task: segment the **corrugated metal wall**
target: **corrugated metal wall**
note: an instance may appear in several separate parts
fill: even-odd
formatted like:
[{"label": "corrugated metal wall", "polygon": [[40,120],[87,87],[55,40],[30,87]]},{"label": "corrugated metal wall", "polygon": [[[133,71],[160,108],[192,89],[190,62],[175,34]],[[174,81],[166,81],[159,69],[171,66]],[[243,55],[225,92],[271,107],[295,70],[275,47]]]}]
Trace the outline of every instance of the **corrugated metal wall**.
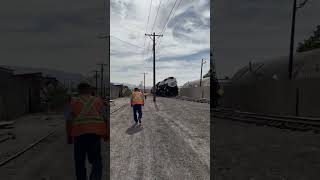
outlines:
[{"label": "corrugated metal wall", "polygon": [[204,87],[196,87],[184,88],[180,88],[180,90],[179,95],[182,96],[191,98],[196,99],[202,99],[202,92],[203,94],[203,98],[208,99],[209,101],[210,97],[210,86],[206,86]]},{"label": "corrugated metal wall", "polygon": [[121,87],[113,85],[111,85],[110,88],[110,99],[115,99],[120,97]]},{"label": "corrugated metal wall", "polygon": [[[320,113],[319,109],[320,105],[320,80],[313,79],[315,80],[302,80],[288,81],[284,80],[280,81],[269,80],[256,82],[257,83],[237,84],[232,84],[224,85],[224,96],[221,100],[222,106],[228,108],[236,109],[242,111],[271,114],[284,115],[296,115],[297,109],[300,116],[320,117]],[[298,102],[298,108],[295,107]]]},{"label": "corrugated metal wall", "polygon": [[30,111],[31,105],[29,93],[30,89],[31,91],[31,86],[29,85],[27,81],[23,81],[18,78],[9,75],[9,74],[0,72],[0,80],[1,84],[0,89],[0,120],[7,120],[15,118]]}]

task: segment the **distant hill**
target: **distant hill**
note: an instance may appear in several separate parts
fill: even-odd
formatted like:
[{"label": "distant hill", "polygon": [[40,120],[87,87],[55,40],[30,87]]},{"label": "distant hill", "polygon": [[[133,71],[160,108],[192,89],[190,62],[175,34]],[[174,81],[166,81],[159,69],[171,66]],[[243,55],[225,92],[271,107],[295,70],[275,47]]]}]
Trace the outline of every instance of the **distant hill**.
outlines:
[{"label": "distant hill", "polygon": [[32,73],[41,72],[43,75],[44,76],[54,77],[60,82],[63,84],[68,84],[69,82],[71,86],[72,83],[72,87],[75,87],[77,84],[86,79],[86,77],[79,73],[72,73],[59,70],[50,69],[46,68],[36,68],[30,67],[12,66],[1,66],[7,68],[14,70],[14,74],[19,74]]},{"label": "distant hill", "polygon": [[[95,80],[92,76],[90,79],[89,78],[79,73],[75,73],[67,72],[59,70],[44,68],[25,67],[19,66],[12,66],[0,65],[2,67],[14,70],[14,74],[19,74],[32,73],[41,72],[43,75],[44,76],[54,77],[60,82],[63,84],[68,84],[69,82],[72,87],[76,87],[77,84],[84,80],[88,81],[92,83],[92,85],[95,85]],[[129,87],[131,89],[132,89],[139,86],[131,84],[123,83],[112,82],[110,83],[117,84],[122,84]],[[150,89],[153,87],[149,86],[146,86],[146,89]],[[100,84],[100,80],[98,84],[99,86]]]}]

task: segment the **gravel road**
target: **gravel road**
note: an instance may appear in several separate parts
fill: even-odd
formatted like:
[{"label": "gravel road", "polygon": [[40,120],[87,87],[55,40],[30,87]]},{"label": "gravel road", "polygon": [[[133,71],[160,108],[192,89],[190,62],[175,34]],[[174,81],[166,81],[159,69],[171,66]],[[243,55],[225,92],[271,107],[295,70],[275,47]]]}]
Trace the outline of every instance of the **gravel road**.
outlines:
[{"label": "gravel road", "polygon": [[[0,168],[0,179],[7,180],[71,180],[75,179],[73,153],[73,145],[68,145],[66,142],[64,120],[62,116],[56,116],[50,120],[45,120],[41,114],[41,116],[35,115],[23,117],[17,123],[14,131],[17,136],[17,140],[11,140],[0,145],[7,148],[0,149],[0,155],[11,155],[32,143],[46,134],[47,134],[53,130],[56,130],[54,134],[38,144],[38,145],[28,151]],[[106,168],[106,153],[102,153],[104,160],[103,159],[104,168]],[[106,143],[102,142],[103,152],[106,152]],[[105,169],[103,180],[106,179],[106,171]],[[88,166],[87,171],[90,171],[90,166]]]},{"label": "gravel road", "polygon": [[320,134],[315,134],[311,132],[301,132],[271,127],[267,127],[221,119],[213,118],[212,130],[214,139],[213,146],[214,159],[213,163],[214,170],[213,175],[215,180],[303,180],[319,180],[320,158]]},{"label": "gravel road", "polygon": [[[205,104],[174,99],[164,98],[157,98],[157,104],[152,103],[152,98],[148,98],[144,107],[143,128],[132,128],[133,121],[132,112],[128,98],[122,98],[115,101],[111,109],[111,139],[110,146],[111,166],[110,171],[111,179],[120,180],[204,180],[210,179],[209,172],[210,167],[209,162],[210,152],[209,145],[210,141],[209,134],[209,104]],[[28,118],[18,121],[15,130],[17,136],[17,140],[10,140],[1,145],[0,159],[4,159],[15,152],[55,129],[56,131],[54,134],[21,156],[5,165],[0,168],[1,179],[10,180],[69,180],[74,179],[73,146],[66,144],[64,125],[64,121],[62,116],[56,116],[48,120],[42,117],[28,116]],[[104,163],[105,170],[107,167],[107,153],[103,153]],[[103,151],[107,152],[107,143],[103,143]],[[104,170],[104,180],[108,176]]]},{"label": "gravel road", "polygon": [[133,127],[133,116],[132,110],[129,104],[129,99],[126,100],[127,105],[111,115],[111,173],[111,179],[124,180],[192,180],[205,180],[210,179],[209,165],[210,149],[209,150],[210,140],[209,135],[210,111],[209,104],[205,104],[166,98],[158,98],[155,105],[149,96],[143,109],[143,128]]}]

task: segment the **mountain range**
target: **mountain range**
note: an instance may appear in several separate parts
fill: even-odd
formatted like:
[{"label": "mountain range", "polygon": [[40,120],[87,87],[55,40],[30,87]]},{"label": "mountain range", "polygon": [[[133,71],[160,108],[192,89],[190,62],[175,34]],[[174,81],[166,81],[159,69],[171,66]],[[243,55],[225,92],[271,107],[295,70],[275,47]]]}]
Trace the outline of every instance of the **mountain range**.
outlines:
[{"label": "mountain range", "polygon": [[[91,82],[93,86],[95,84],[95,80],[94,77],[89,78],[83,75],[83,74],[78,73],[64,72],[66,71],[52,69],[35,67],[30,67],[14,66],[0,65],[2,67],[14,70],[14,74],[18,74],[33,73],[41,72],[43,74],[44,78],[45,76],[54,77],[60,82],[65,85],[69,86],[74,87],[79,83],[83,81]],[[131,89],[132,89],[139,86],[131,84],[126,83],[110,82],[113,84],[121,84],[127,86]],[[151,89],[152,87],[150,86],[146,86],[146,89]],[[100,85],[100,80],[99,83]]]}]

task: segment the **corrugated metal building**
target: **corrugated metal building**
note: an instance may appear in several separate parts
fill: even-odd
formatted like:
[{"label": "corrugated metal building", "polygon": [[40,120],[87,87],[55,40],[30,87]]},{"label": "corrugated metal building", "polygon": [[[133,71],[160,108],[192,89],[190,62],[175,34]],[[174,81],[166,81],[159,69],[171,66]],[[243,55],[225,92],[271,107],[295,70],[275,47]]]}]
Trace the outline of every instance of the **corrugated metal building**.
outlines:
[{"label": "corrugated metal building", "polygon": [[320,49],[307,52],[299,53],[294,56],[294,80],[288,80],[288,57],[282,57],[249,65],[242,68],[234,75],[229,83],[224,86],[224,96],[222,99],[222,105],[225,107],[245,111],[260,113],[283,115],[296,115],[303,116],[320,117],[320,112],[318,108],[320,105],[320,73],[319,69],[320,59]]}]

